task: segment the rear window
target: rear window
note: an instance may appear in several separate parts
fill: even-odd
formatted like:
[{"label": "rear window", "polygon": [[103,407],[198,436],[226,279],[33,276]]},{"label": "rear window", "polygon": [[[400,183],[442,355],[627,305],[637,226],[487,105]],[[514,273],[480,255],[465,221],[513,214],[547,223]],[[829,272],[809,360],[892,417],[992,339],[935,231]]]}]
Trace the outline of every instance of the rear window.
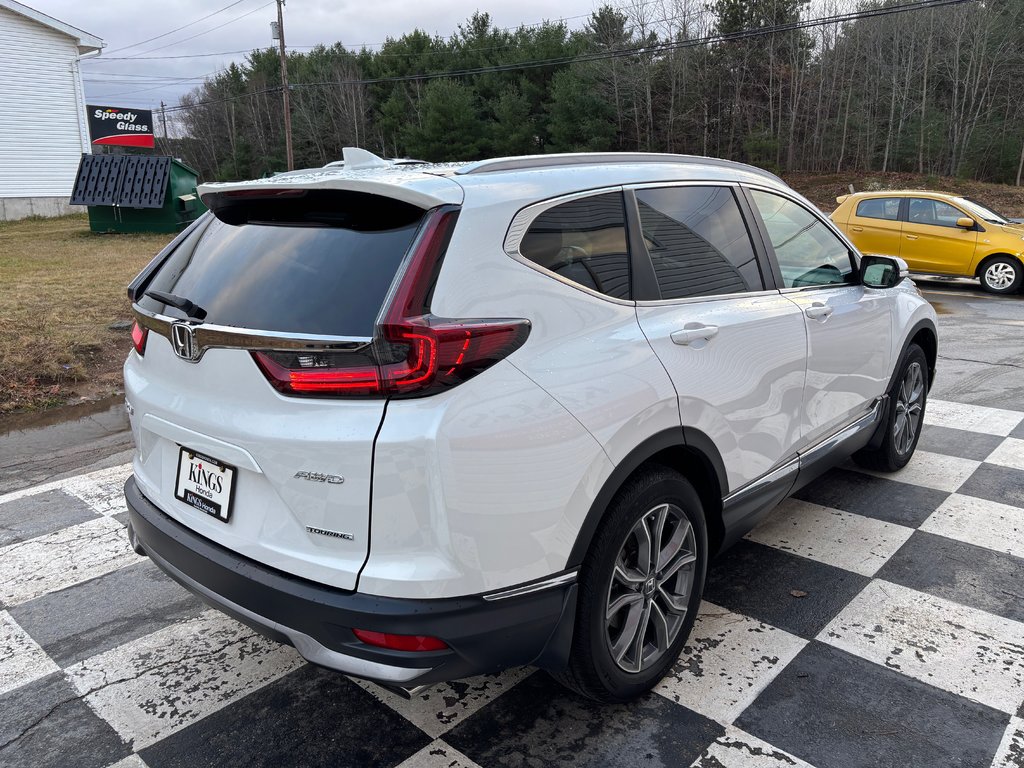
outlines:
[{"label": "rear window", "polygon": [[570,281],[618,299],[631,299],[629,254],[627,243],[624,206],[621,191],[572,200],[548,209],[536,217],[520,243],[520,252],[524,257]]},{"label": "rear window", "polygon": [[[364,337],[372,336],[376,318],[395,275],[414,238],[424,210],[379,196],[344,193],[297,201],[254,201],[252,205],[235,204],[225,217],[232,223],[214,219],[181,243],[145,287],[186,298],[206,311],[206,323],[264,331]],[[184,313],[146,295],[138,303],[146,310],[184,319]]]}]

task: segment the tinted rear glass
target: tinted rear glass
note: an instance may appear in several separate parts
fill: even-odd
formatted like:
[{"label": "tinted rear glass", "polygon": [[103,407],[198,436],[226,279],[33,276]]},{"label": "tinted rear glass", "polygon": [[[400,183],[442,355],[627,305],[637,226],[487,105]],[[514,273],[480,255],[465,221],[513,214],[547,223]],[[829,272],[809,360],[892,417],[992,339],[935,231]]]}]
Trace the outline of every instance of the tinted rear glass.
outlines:
[{"label": "tinted rear glass", "polygon": [[621,191],[568,201],[547,210],[536,217],[520,243],[520,253],[531,261],[569,280],[601,293],[620,299],[631,298],[629,253],[627,243],[624,206]]},{"label": "tinted rear glass", "polygon": [[[368,337],[394,277],[413,240],[423,211],[402,203],[377,197],[372,216],[325,215],[322,205],[314,217],[298,221],[276,221],[272,223],[249,219],[234,225],[216,219],[181,243],[145,288],[186,297],[207,312],[206,323],[266,331]],[[183,319],[185,314],[146,295],[139,303],[144,309]],[[347,196],[338,197],[338,204],[344,206]]]}]

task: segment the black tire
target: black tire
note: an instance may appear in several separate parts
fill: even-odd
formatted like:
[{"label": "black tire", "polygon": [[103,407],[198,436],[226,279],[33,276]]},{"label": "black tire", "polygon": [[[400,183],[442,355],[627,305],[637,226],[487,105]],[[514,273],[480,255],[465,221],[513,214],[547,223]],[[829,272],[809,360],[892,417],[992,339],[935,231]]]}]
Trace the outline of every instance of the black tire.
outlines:
[{"label": "black tire", "polygon": [[1024,279],[1024,269],[1020,261],[1009,256],[999,256],[986,260],[979,269],[978,275],[982,286],[986,291],[995,294],[1010,294],[1018,291]]},{"label": "black tire", "polygon": [[[929,371],[926,357],[920,346],[911,343],[904,353],[896,376],[890,388],[885,434],[879,447],[875,449],[865,448],[853,455],[854,462],[866,468],[886,472],[894,472],[906,466],[915,451],[923,427],[929,382]],[[920,392],[918,394],[914,376],[915,370],[919,375]],[[913,433],[905,432],[909,428]]]},{"label": "black tire", "polygon": [[[586,697],[603,702],[627,702],[651,690],[675,663],[693,626],[703,590],[708,557],[707,532],[701,501],[693,486],[680,474],[661,466],[651,466],[631,478],[612,501],[580,571],[576,621],[568,669],[551,675],[564,685]],[[656,565],[653,578],[644,577],[640,568],[631,568],[628,562],[633,543],[639,543],[639,527],[662,540],[667,534],[669,542],[659,549],[665,560]],[[627,635],[637,600],[643,602],[636,624],[644,629],[631,635],[640,641],[629,642]],[[613,657],[614,634],[618,633],[619,646],[627,646],[627,654]],[[605,619],[610,605],[628,601],[611,619]],[[620,575],[642,580],[629,588]],[[631,661],[638,662],[638,671],[626,671]],[[638,550],[635,561],[638,565],[642,560]],[[685,601],[685,613],[678,612]]]}]

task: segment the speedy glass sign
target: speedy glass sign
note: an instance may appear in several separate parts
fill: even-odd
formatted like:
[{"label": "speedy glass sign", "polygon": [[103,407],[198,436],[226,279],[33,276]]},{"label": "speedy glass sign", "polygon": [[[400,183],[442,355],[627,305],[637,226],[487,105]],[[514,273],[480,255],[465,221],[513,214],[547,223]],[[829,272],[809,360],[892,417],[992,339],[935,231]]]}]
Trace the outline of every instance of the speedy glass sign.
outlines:
[{"label": "speedy glass sign", "polygon": [[152,110],[118,107],[87,105],[88,121],[92,145],[110,145],[154,148],[154,143]]}]

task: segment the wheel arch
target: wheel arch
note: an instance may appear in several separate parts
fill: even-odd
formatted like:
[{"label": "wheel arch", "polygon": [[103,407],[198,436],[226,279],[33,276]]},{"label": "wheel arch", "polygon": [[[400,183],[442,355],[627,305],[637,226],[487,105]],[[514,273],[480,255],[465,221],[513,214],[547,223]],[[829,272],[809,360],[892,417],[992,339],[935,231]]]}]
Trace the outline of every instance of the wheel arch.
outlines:
[{"label": "wheel arch", "polygon": [[570,553],[566,568],[580,567],[589,550],[591,543],[615,496],[631,477],[651,465],[665,466],[680,473],[693,485],[699,496],[704,510],[708,533],[709,553],[716,552],[725,536],[722,514],[722,498],[728,492],[727,477],[721,456],[711,439],[701,431],[690,427],[663,430],[649,437],[632,450],[615,468],[602,487],[586,516]]},{"label": "wheel arch", "polygon": [[[936,328],[929,320],[922,320],[913,326],[898,356],[894,359],[901,360],[910,344],[916,344],[922,348],[928,362],[928,382],[929,390],[932,385],[936,371],[938,342]],[[898,370],[894,375],[898,374]]]},{"label": "wheel arch", "polygon": [[1024,263],[1020,256],[1007,252],[998,251],[987,254],[980,259],[974,272],[974,277],[980,279],[983,271],[992,260],[999,258],[1005,258],[1014,261],[1024,270]]}]

